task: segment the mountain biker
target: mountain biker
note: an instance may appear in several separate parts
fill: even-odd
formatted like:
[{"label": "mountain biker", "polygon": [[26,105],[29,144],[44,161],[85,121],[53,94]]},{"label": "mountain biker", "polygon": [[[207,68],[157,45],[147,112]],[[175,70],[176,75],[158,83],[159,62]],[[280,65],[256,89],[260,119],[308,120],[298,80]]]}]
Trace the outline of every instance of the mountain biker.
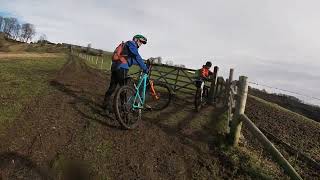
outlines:
[{"label": "mountain biker", "polygon": [[[202,66],[202,68],[196,71],[196,79],[198,79],[194,82],[196,82],[196,87],[198,87],[198,89],[201,85],[205,85],[203,83],[203,81],[208,81],[210,76],[213,75],[213,72],[210,71],[211,66],[212,68],[212,63],[209,61],[207,61],[205,65]],[[205,88],[207,91],[207,87],[205,86],[202,87]]]},{"label": "mountain biker", "polygon": [[212,63],[209,61],[208,60],[204,66],[203,64],[203,66],[200,70],[200,75],[199,73],[200,78],[204,80],[208,80],[210,78],[208,77],[214,74],[212,73],[214,72],[210,71],[211,66],[212,68]]},{"label": "mountain biker", "polygon": [[142,44],[146,44],[147,42],[147,38],[142,35],[138,34],[136,35],[135,35],[131,41],[128,41],[119,45],[114,52],[112,57],[111,76],[110,84],[108,90],[106,91],[103,103],[103,107],[104,109],[109,111],[110,113],[112,110],[112,104],[111,97],[114,92],[116,89],[118,84],[121,86],[125,85],[126,83],[127,74],[129,69],[132,65],[137,65],[142,69],[144,73],[148,73],[148,69],[146,65],[140,55],[138,51],[138,49]]}]

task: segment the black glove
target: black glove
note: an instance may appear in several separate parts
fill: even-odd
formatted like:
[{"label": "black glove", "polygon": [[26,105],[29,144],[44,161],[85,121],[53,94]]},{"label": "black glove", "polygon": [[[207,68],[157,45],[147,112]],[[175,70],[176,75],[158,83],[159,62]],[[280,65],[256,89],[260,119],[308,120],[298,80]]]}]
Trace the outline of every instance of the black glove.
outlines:
[{"label": "black glove", "polygon": [[149,68],[148,68],[144,70],[143,69],[143,73],[148,74],[149,70]]}]

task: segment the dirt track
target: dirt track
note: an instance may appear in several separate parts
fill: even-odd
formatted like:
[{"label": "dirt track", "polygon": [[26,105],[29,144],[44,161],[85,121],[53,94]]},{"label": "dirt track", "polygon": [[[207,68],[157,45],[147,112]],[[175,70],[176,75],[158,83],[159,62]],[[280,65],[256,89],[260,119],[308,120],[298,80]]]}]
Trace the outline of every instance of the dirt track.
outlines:
[{"label": "dirt track", "polygon": [[[194,113],[191,104],[184,101],[177,101],[166,111],[155,115],[160,122],[173,117],[181,110],[188,112],[186,119],[177,124],[176,129],[161,125],[152,117],[146,118],[136,130],[128,131],[121,130],[117,122],[111,117],[102,116],[100,106],[106,87],[106,79],[105,75],[87,67],[84,63],[76,59],[71,59],[52,80],[50,84],[57,90],[46,96],[35,99],[27,105],[18,119],[0,137],[0,173],[4,179],[47,179],[51,178],[56,179],[63,177],[67,179],[101,179],[105,178],[112,179],[225,179],[233,178],[242,179],[260,178],[258,173],[253,176],[231,161],[229,157],[222,153],[217,148],[212,140],[208,140],[209,135],[190,130],[186,124],[201,119],[203,115]],[[204,117],[208,119],[207,114],[213,110],[209,108],[204,113]],[[175,107],[184,107],[179,110]]]}]

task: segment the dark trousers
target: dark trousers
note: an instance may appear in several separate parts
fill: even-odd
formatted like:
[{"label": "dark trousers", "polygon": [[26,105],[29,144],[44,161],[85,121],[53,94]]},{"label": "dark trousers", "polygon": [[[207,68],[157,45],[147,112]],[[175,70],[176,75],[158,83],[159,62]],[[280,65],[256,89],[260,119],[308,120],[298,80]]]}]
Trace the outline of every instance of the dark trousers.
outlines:
[{"label": "dark trousers", "polygon": [[118,85],[122,86],[127,84],[127,77],[128,71],[129,70],[120,68],[121,69],[119,69],[112,71],[110,83],[109,87],[106,93],[105,92],[104,102],[104,106],[112,105],[112,102],[111,97],[115,91]]}]

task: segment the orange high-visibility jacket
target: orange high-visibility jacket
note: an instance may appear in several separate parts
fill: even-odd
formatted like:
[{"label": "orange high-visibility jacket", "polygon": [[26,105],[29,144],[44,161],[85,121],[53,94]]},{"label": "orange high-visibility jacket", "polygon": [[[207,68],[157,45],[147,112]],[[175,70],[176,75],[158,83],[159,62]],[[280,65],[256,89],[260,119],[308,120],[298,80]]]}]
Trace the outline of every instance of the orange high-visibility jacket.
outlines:
[{"label": "orange high-visibility jacket", "polygon": [[200,69],[200,76],[206,78],[210,77],[208,76],[214,74],[210,71],[208,67],[204,66]]}]

